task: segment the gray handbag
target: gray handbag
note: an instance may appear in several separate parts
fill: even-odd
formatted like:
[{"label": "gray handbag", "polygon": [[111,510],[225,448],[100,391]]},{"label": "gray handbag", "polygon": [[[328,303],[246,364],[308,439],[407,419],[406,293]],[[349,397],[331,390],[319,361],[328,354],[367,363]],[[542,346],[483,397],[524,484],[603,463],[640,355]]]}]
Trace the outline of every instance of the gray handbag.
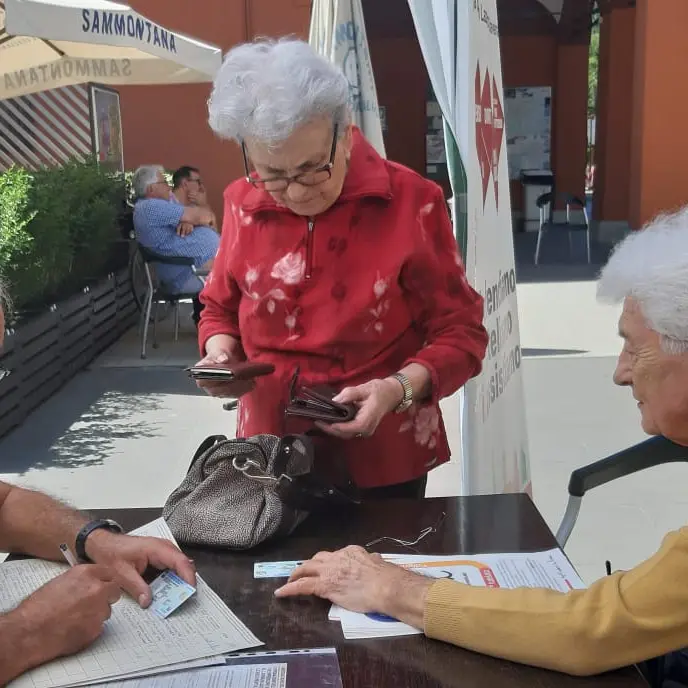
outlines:
[{"label": "gray handbag", "polygon": [[168,498],[163,508],[163,515],[176,539],[182,544],[221,547],[233,549],[249,549],[271,538],[289,535],[312,511],[328,506],[358,503],[356,489],[350,481],[342,488],[318,478],[314,470],[314,445],[309,435],[288,435],[283,438],[264,434],[247,439],[229,439],[221,435],[209,436],[200,446],[182,483]]}]

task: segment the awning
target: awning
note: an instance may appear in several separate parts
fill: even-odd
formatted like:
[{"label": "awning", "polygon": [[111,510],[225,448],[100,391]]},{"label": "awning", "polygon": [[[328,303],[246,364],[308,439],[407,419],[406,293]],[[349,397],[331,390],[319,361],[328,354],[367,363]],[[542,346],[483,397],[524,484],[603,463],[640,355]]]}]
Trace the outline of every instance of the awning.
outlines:
[{"label": "awning", "polygon": [[221,49],[167,29],[139,14],[127,6],[106,0],[0,0],[0,100],[59,87],[89,82],[111,85],[175,84],[211,81],[222,62]]}]

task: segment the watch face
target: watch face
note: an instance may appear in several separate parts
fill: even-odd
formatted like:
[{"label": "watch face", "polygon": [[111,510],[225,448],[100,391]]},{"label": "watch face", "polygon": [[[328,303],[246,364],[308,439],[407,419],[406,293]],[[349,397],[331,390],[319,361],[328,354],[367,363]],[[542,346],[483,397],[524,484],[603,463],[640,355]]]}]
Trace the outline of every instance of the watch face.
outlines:
[{"label": "watch face", "polygon": [[123,533],[123,529],[116,521],[109,519],[104,519],[104,526],[102,527],[107,527],[110,529],[119,533]]}]

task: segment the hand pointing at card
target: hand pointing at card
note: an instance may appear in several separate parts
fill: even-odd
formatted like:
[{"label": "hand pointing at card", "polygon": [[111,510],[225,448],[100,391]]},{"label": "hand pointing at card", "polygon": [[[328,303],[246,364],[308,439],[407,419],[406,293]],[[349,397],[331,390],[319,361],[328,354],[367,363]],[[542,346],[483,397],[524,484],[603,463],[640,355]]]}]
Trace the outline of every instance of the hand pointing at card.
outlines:
[{"label": "hand pointing at card", "polygon": [[192,587],[196,588],[196,573],[194,565],[172,542],[156,538],[122,535],[99,529],[90,535],[86,544],[86,551],[90,559],[96,563],[107,565],[113,572],[116,581],[122,589],[138,601],[142,608],[150,605],[152,597],[151,589],[141,576],[149,566],[160,570],[171,569],[182,579]]}]

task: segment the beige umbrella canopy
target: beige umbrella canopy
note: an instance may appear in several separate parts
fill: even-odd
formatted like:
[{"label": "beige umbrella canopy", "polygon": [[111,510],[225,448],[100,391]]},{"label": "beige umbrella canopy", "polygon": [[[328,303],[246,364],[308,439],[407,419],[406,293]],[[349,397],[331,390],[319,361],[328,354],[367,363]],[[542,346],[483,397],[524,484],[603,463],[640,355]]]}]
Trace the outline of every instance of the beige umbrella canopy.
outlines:
[{"label": "beige umbrella canopy", "polygon": [[386,156],[375,82],[367,37],[361,0],[314,0],[312,7],[309,41],[312,47],[342,69],[349,83],[350,102],[354,123],[359,126],[366,137],[382,156]]},{"label": "beige umbrella canopy", "polygon": [[0,0],[0,100],[60,87],[90,82],[112,85],[174,84],[212,81],[222,61],[221,49],[162,27],[124,5],[106,0]]}]

